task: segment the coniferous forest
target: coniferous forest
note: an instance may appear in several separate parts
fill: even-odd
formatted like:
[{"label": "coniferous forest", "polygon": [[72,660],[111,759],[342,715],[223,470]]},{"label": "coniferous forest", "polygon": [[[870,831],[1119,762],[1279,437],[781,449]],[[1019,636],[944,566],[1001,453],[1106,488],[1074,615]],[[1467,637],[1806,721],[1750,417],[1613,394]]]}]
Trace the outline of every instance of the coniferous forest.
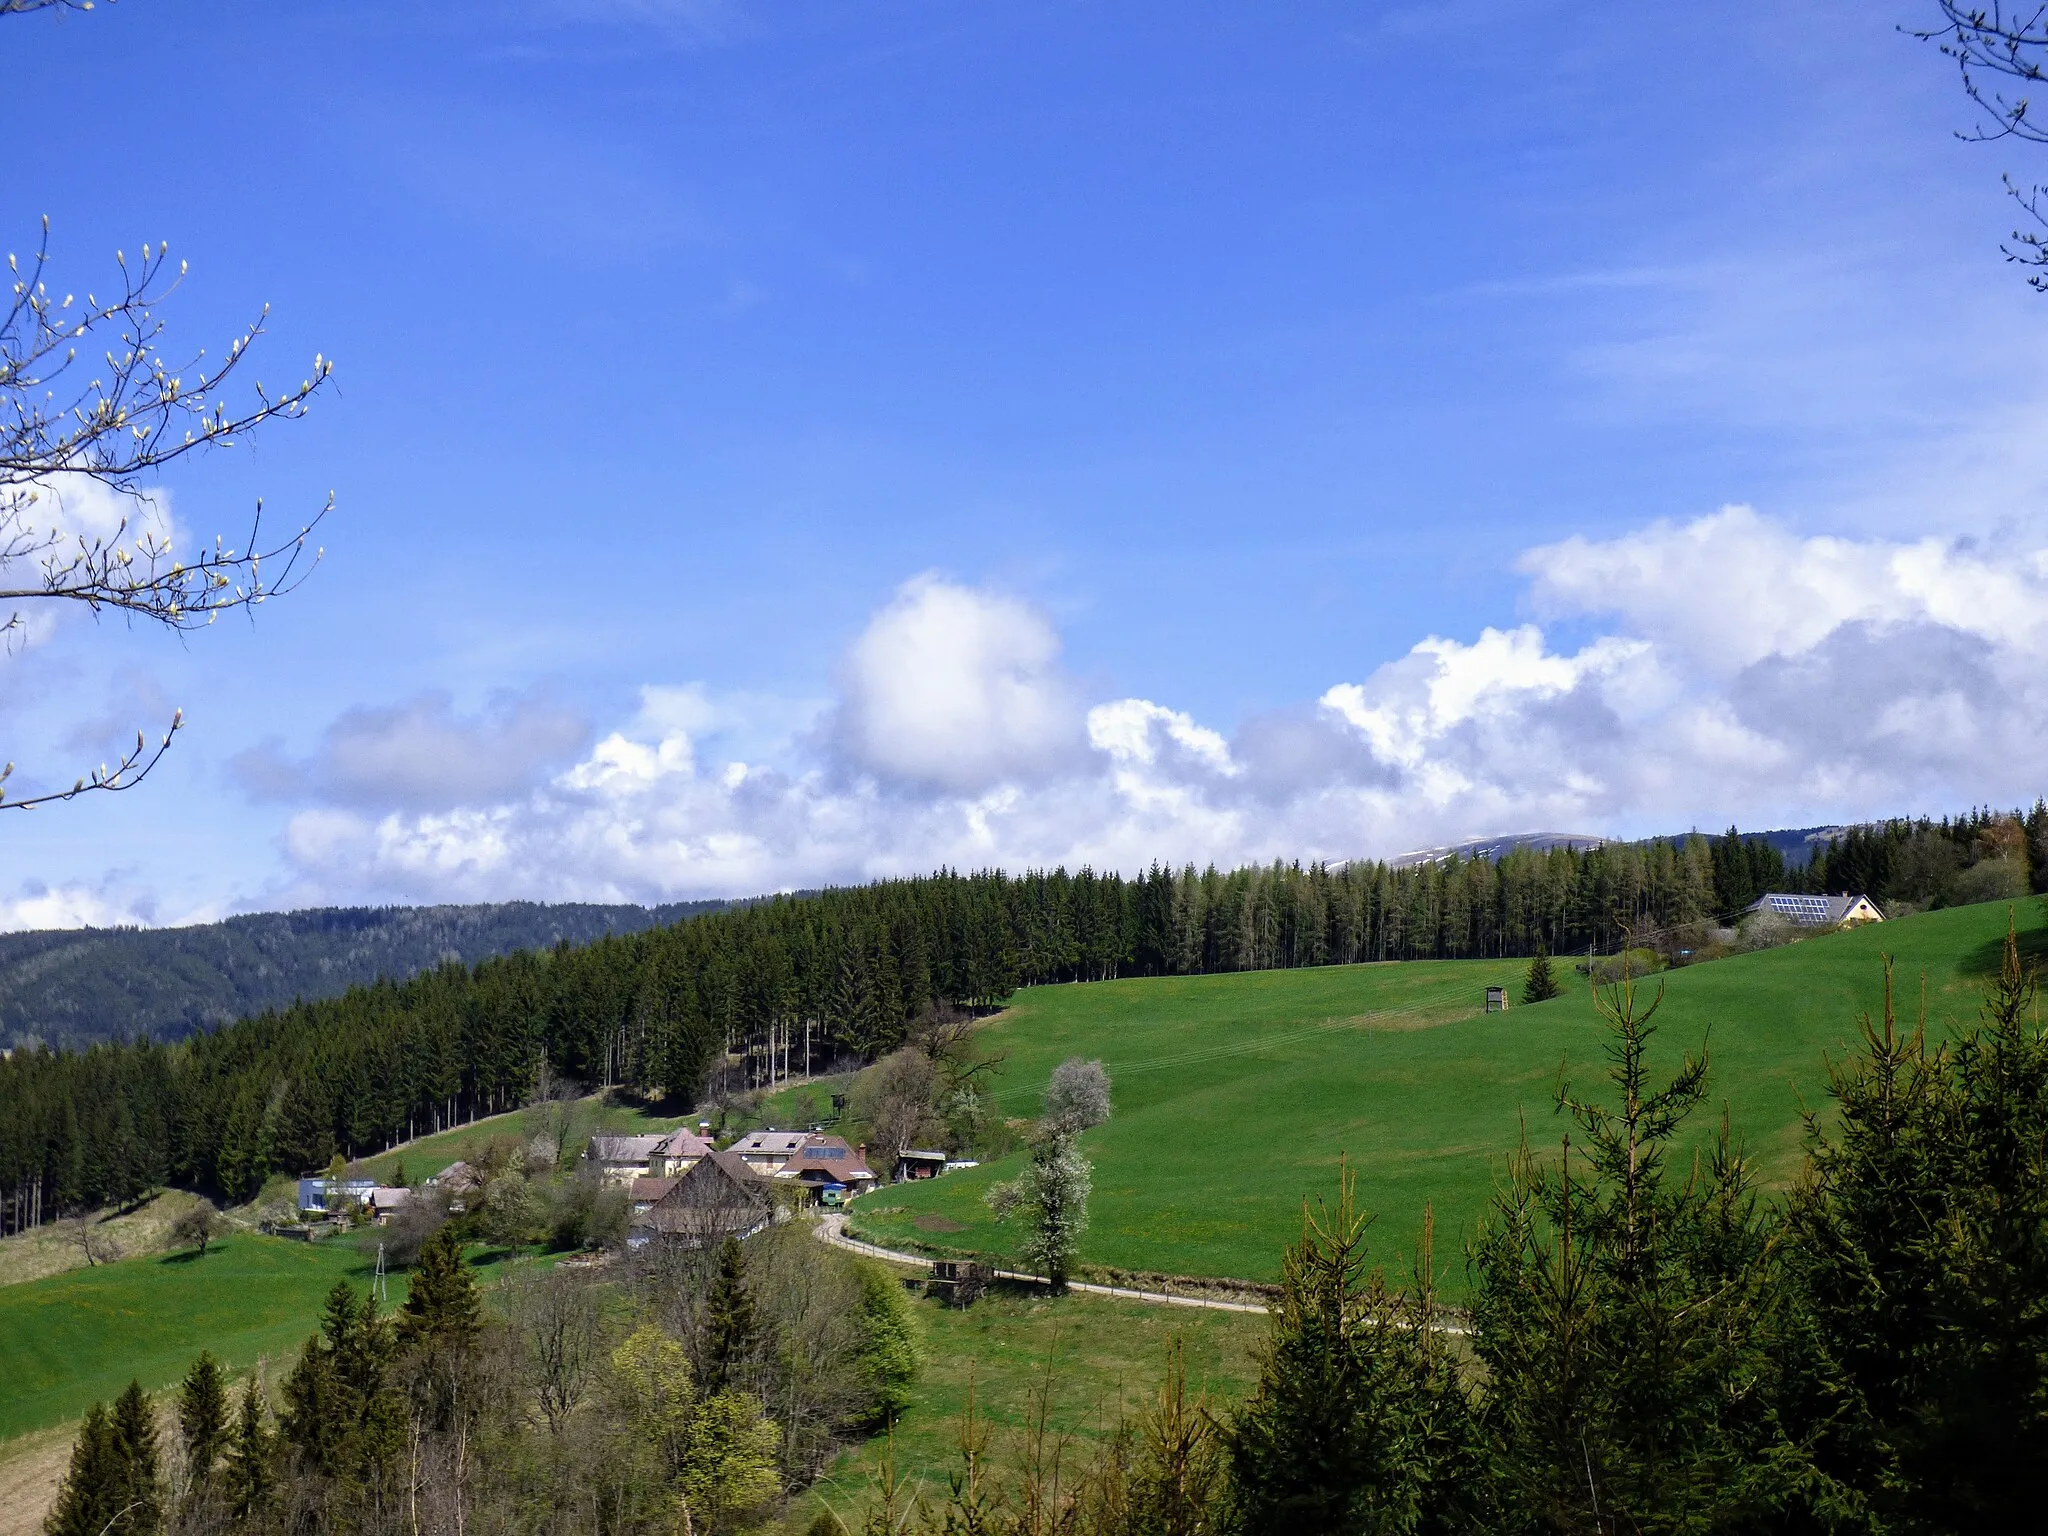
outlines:
[{"label": "coniferous forest", "polygon": [[847,1058],[869,1059],[899,1044],[912,1023],[936,1010],[991,1008],[1020,985],[1392,960],[1609,952],[1646,934],[1711,930],[1768,889],[1865,890],[1901,908],[2022,894],[2048,872],[2048,805],[2026,815],[1983,812],[1939,823],[1898,820],[1856,829],[1795,870],[1768,843],[1734,833],[1395,866],[1377,862],[1117,873],[939,874],[753,903],[643,932],[440,968],[255,1016],[175,1043],[119,1042],[78,1051],[20,1050],[0,1063],[0,1226],[8,1230],[173,1183],[241,1201],[275,1173],[297,1174],[525,1102],[541,1072],[689,1106],[718,1067],[754,1086]]}]

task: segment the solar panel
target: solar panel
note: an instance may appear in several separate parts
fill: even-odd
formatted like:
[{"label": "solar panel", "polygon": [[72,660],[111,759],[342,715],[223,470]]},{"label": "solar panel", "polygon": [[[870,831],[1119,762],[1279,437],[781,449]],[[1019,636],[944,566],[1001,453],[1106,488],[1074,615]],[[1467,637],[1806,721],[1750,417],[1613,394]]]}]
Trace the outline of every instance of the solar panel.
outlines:
[{"label": "solar panel", "polygon": [[1826,921],[1829,913],[1830,903],[1828,898],[1808,895],[1774,894],[1766,898],[1772,910],[1803,923],[1820,923]]}]

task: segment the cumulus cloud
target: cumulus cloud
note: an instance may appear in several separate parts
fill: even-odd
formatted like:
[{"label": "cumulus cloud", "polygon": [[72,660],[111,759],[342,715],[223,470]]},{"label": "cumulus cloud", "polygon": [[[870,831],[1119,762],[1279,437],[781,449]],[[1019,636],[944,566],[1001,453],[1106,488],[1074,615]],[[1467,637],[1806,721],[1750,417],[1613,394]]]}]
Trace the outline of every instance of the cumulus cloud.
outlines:
[{"label": "cumulus cloud", "polygon": [[[1353,857],[1514,830],[1559,829],[1635,834],[1701,825],[1794,823],[2033,796],[2048,740],[2048,684],[2039,665],[2048,607],[2048,551],[1985,551],[1961,542],[1806,537],[1743,507],[1697,519],[1531,549],[1520,560],[1538,622],[1423,637],[1404,656],[1335,676],[1319,697],[1253,717],[1229,733],[1163,701],[1080,698],[1049,618],[1020,599],[928,576],[907,583],[848,646],[834,699],[821,704],[731,697],[701,685],[646,689],[639,710],[553,773],[536,752],[503,778],[409,776],[413,743],[442,756],[459,733],[444,699],[345,716],[293,785],[316,800],[291,820],[285,850],[299,872],[323,889],[421,899],[519,895],[640,900],[816,885],[933,868],[1078,863],[1134,870],[1151,861]],[[491,729],[513,738],[520,706],[504,705]],[[1584,638],[1559,646],[1545,626],[1556,619]],[[573,733],[537,733],[559,751]]]},{"label": "cumulus cloud", "polygon": [[450,695],[436,690],[390,706],[362,706],[347,711],[329,726],[312,755],[294,759],[273,742],[242,753],[233,761],[233,772],[256,798],[284,801],[318,799],[356,808],[398,808],[420,811],[501,801],[531,787],[543,772],[569,763],[586,745],[591,730],[583,717],[540,692],[498,696],[477,716],[458,715]]},{"label": "cumulus cloud", "polygon": [[129,888],[117,878],[96,885],[70,884],[55,886],[34,879],[23,883],[12,896],[0,895],[0,931],[98,928],[211,922],[224,914],[218,907],[209,906],[166,914],[152,895]]},{"label": "cumulus cloud", "polygon": [[1058,667],[1060,639],[1044,615],[1019,600],[965,587],[928,574],[907,583],[855,641],[841,671],[842,698],[833,728],[835,742],[854,766],[884,777],[954,792],[976,793],[999,783],[1037,783],[1074,764],[1082,744],[1081,711]]}]

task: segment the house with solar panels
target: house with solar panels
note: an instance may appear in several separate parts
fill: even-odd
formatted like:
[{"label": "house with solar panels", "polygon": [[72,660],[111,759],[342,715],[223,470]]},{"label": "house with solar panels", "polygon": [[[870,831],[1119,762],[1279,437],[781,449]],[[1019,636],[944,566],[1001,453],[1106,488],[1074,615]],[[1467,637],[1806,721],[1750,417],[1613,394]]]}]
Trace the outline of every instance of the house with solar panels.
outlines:
[{"label": "house with solar panels", "polygon": [[1855,894],[1817,895],[1786,893],[1767,893],[1745,910],[1750,913],[1768,912],[1805,927],[1853,927],[1884,920],[1882,912],[1867,896]]}]

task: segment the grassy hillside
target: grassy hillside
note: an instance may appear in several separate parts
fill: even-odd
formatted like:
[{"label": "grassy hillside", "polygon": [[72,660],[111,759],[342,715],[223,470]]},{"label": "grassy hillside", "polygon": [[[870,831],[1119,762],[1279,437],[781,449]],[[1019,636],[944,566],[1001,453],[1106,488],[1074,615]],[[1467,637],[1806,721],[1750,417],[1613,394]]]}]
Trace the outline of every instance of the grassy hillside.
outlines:
[{"label": "grassy hillside", "polygon": [[[240,1233],[212,1246],[203,1256],[189,1253],[132,1259],[7,1287],[0,1297],[0,1439],[79,1417],[93,1400],[113,1397],[134,1377],[152,1391],[178,1380],[202,1348],[236,1369],[293,1354],[317,1324],[320,1301],[338,1278],[367,1287],[372,1265],[348,1243],[309,1244]],[[404,1276],[389,1281],[392,1305],[404,1299]]]},{"label": "grassy hillside", "polygon": [[1164,1374],[1171,1343],[1181,1342],[1191,1387],[1204,1390],[1220,1405],[1248,1394],[1257,1376],[1252,1347],[1267,1333],[1267,1319],[1254,1315],[1154,1306],[1074,1293],[1062,1301],[999,1290],[967,1310],[947,1309],[928,1299],[914,1303],[924,1342],[925,1368],[892,1438],[879,1436],[842,1456],[829,1475],[793,1508],[784,1528],[803,1531],[821,1503],[834,1509],[850,1529],[858,1529],[882,1460],[893,1453],[897,1475],[929,1497],[943,1497],[948,1474],[956,1470],[959,1421],[970,1389],[991,1431],[991,1449],[1006,1474],[1011,1468],[1034,1388],[1050,1383],[1049,1425],[1080,1443],[1070,1465],[1086,1463],[1096,1438],[1114,1427],[1121,1411],[1141,1411]]},{"label": "grassy hillside", "polygon": [[[1010,1053],[1002,1088],[1008,1113],[1033,1113],[1051,1066],[1071,1054],[1103,1058],[1115,1082],[1115,1118],[1084,1138],[1096,1168],[1087,1262],[1134,1270],[1276,1278],[1281,1247],[1298,1231],[1301,1199],[1334,1189],[1340,1157],[1358,1168],[1362,1198],[1379,1216],[1380,1251],[1412,1251],[1427,1204],[1434,1208],[1440,1261],[1455,1286],[1462,1249],[1525,1122],[1532,1141],[1555,1144],[1553,1094],[1561,1062],[1574,1082],[1595,1086],[1603,1037],[1582,982],[1557,1001],[1486,1016],[1480,1006],[1487,983],[1520,986],[1523,962],[1475,961],[1392,964],[1030,989],[986,1029],[987,1046]],[[2006,927],[2007,908],[1989,905],[1942,911],[1670,973],[1652,1059],[1668,1064],[1705,1042],[1712,1052],[1711,1100],[1724,1104],[1765,1176],[1784,1179],[1800,1162],[1800,1107],[1825,1103],[1824,1058],[1850,1049],[1858,1012],[1878,1006],[1881,951],[1895,954],[1905,1011],[1915,1008],[1922,971],[1933,1023],[1970,1018]],[[872,1239],[1008,1254],[1013,1234],[991,1222],[981,1197],[989,1182],[1015,1171],[1011,1160],[922,1185],[880,1190],[861,1204],[854,1227]],[[2017,912],[2030,951],[2048,949],[2041,902],[2028,901]]]}]

